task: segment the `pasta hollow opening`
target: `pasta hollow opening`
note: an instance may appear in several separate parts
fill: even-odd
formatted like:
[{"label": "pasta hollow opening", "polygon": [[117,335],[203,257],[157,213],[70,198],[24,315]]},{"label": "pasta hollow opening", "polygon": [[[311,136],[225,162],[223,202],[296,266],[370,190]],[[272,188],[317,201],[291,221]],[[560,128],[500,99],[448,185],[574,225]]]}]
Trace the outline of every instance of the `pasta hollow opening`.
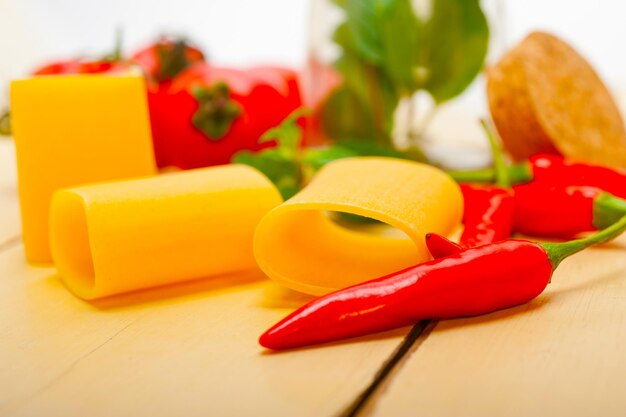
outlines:
[{"label": "pasta hollow opening", "polygon": [[[61,192],[54,196],[53,204],[59,209],[52,211],[56,217],[52,223],[51,238],[55,240],[55,252],[54,256],[58,269],[64,274],[66,283],[74,291],[86,297],[95,290],[95,271],[87,221],[85,202],[79,195],[69,192]],[[72,239],[61,238],[60,234],[72,235]]]}]

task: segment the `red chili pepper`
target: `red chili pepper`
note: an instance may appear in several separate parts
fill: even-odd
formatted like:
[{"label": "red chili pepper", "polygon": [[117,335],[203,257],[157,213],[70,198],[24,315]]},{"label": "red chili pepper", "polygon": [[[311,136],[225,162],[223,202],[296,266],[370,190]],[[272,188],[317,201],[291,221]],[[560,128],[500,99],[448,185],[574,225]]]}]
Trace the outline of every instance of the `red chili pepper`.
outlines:
[{"label": "red chili pepper", "polygon": [[583,232],[601,229],[611,224],[626,213],[626,201],[616,197],[595,187],[550,185],[539,182],[533,182],[514,186],[516,207],[514,228],[516,232],[532,236],[569,238]]},{"label": "red chili pepper", "polygon": [[493,131],[485,120],[480,121],[487,135],[492,151],[496,174],[496,185],[462,184],[461,189],[463,194],[465,207],[463,221],[465,228],[460,239],[460,244],[465,247],[473,247],[509,238],[512,232],[515,206],[513,194],[509,187],[510,185],[503,156]]},{"label": "red chili pepper", "polygon": [[[538,154],[529,158],[529,160],[520,164],[509,167],[508,172],[510,178],[513,183],[543,182],[553,185],[559,184],[597,187],[614,195],[626,199],[626,170],[572,161],[557,155],[545,154]],[[449,174],[458,181],[465,182],[494,182],[496,177],[496,170],[490,169],[467,171],[453,171]]]},{"label": "red chili pepper", "polygon": [[434,233],[427,233],[425,237],[427,247],[430,253],[434,259],[437,259],[449,256],[455,254],[464,250],[464,247],[452,241],[441,235]]},{"label": "red chili pepper", "polygon": [[473,247],[509,238],[512,232],[515,209],[515,203],[513,192],[509,189],[495,186],[475,184],[460,184],[461,190],[463,194],[465,207],[463,218],[464,230],[460,239],[460,244],[465,247]]},{"label": "red chili pepper", "polygon": [[532,157],[524,164],[527,170],[532,172],[532,179],[536,182],[544,182],[554,184],[583,185],[597,187],[614,195],[622,198],[626,198],[626,171],[620,169],[571,161],[559,156],[544,154],[540,154]]},{"label": "red chili pepper", "polygon": [[267,68],[259,70],[241,70],[213,67],[198,61],[174,79],[166,92],[149,97],[152,117],[159,121],[159,158],[160,165],[172,165],[185,169],[228,163],[235,152],[245,149],[254,151],[273,146],[274,142],[259,143],[258,139],[266,130],[277,125],[299,105],[290,89],[289,82],[278,69],[274,72]]},{"label": "red chili pepper", "polygon": [[468,249],[446,257],[434,260],[370,281],[347,288],[316,299],[303,306],[272,327],[260,337],[259,342],[262,346],[276,350],[288,349],[350,338],[410,325],[422,319],[431,318],[452,318],[484,314],[528,302],[540,294],[550,281],[553,272],[563,259],[592,245],[613,239],[626,229],[626,215],[612,226],[588,238],[564,243],[539,244],[521,240],[507,240]]}]

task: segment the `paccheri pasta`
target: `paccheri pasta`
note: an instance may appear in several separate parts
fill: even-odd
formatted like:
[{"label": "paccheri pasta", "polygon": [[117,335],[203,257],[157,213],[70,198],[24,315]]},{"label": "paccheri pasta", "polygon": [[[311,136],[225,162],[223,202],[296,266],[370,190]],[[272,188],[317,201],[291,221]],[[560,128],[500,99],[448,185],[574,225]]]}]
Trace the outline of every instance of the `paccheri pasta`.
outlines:
[{"label": "paccheri pasta", "polygon": [[162,175],[157,177],[92,185],[58,191],[52,199],[50,241],[54,261],[64,282],[78,297],[92,299],[130,291],[199,278],[256,268],[252,250],[253,233],[260,219],[271,209],[283,201],[273,184],[255,169],[240,165],[230,165]]},{"label": "paccheri pasta", "polygon": [[[389,158],[364,157],[339,160],[325,166],[305,189],[269,213],[260,223],[255,234],[254,250],[258,264],[268,276],[293,289],[310,294],[322,294],[396,271],[431,258],[424,244],[424,233],[431,232],[448,235],[460,224],[463,211],[463,200],[458,185],[441,170],[425,164]],[[345,228],[334,222],[325,214],[329,211],[339,211],[372,218],[388,224],[403,232],[407,237],[376,235]]]},{"label": "paccheri pasta", "polygon": [[89,183],[155,175],[156,169],[152,145],[144,79],[139,76],[68,75],[64,76],[45,76],[13,81],[11,85],[11,122],[16,148],[23,240],[27,260],[32,263],[41,264],[51,263],[48,230],[50,200],[55,190]]}]

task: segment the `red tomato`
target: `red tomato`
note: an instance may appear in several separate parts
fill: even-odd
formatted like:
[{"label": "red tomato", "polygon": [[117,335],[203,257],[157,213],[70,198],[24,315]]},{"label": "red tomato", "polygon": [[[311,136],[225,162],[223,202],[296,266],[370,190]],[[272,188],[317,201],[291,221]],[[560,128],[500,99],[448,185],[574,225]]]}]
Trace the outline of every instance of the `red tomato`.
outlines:
[{"label": "red tomato", "polygon": [[161,115],[168,112],[169,106],[169,90],[172,79],[191,65],[197,62],[203,62],[206,58],[201,50],[190,45],[182,39],[163,36],[156,42],[136,52],[131,58],[131,62],[142,68],[146,77],[153,141],[156,162],[160,168],[172,164],[169,160],[166,140],[167,128]]},{"label": "red tomato", "polygon": [[302,90],[302,98],[304,105],[313,111],[312,116],[304,119],[305,129],[305,133],[304,140],[307,145],[320,145],[331,141],[324,132],[321,122],[321,115],[325,102],[331,95],[342,83],[342,78],[335,68],[312,57],[309,61],[307,70],[301,79]]},{"label": "red tomato", "polygon": [[140,66],[149,77],[159,83],[171,80],[190,65],[196,62],[205,61],[205,56],[201,50],[188,44],[185,40],[172,38],[164,36],[156,42],[137,52],[131,57],[131,61]]},{"label": "red tomato", "polygon": [[250,68],[249,72],[253,72],[260,77],[266,76],[278,85],[283,85],[283,91],[281,92],[287,99],[288,106],[295,108],[300,107],[302,103],[298,78],[298,73],[292,69],[272,66],[258,66],[256,67]]},{"label": "red tomato", "polygon": [[74,60],[59,61],[48,64],[38,68],[31,74],[36,75],[48,75],[71,74],[91,74],[114,73],[121,73],[129,70],[130,66],[126,63],[121,61],[101,60],[94,60],[72,59]]},{"label": "red tomato", "polygon": [[172,165],[185,169],[228,163],[234,153],[242,149],[257,150],[272,146],[272,142],[260,144],[258,140],[266,130],[277,125],[290,113],[300,105],[299,94],[290,90],[289,82],[285,75],[289,70],[267,68],[243,70],[212,67],[205,63],[196,63],[183,72],[171,82],[166,91],[151,91],[149,99],[156,137],[155,146],[160,166]]}]

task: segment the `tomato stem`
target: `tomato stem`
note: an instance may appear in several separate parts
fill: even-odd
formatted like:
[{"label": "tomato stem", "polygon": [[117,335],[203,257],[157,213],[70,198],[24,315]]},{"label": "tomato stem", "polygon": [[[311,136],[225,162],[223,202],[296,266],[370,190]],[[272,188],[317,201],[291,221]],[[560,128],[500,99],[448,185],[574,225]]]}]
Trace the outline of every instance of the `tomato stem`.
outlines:
[{"label": "tomato stem", "polygon": [[118,62],[122,60],[123,56],[122,52],[123,46],[123,30],[121,27],[117,27],[115,31],[114,44],[113,50],[112,50],[101,58],[103,61],[112,62]]},{"label": "tomato stem", "polygon": [[181,38],[173,41],[172,45],[161,45],[157,46],[157,52],[161,62],[161,66],[156,78],[160,81],[166,81],[172,79],[190,65],[190,62],[186,55],[188,46],[186,40]]},{"label": "tomato stem", "polygon": [[227,84],[223,82],[219,82],[209,87],[201,87],[197,86],[193,88],[192,94],[198,103],[198,108],[192,117],[192,124],[199,130],[204,133],[207,138],[212,141],[217,141],[226,135],[235,119],[240,116],[242,109],[230,96],[230,90]]},{"label": "tomato stem", "polygon": [[11,134],[11,124],[10,113],[7,109],[7,111],[1,114],[0,115],[0,136],[10,136]]}]

